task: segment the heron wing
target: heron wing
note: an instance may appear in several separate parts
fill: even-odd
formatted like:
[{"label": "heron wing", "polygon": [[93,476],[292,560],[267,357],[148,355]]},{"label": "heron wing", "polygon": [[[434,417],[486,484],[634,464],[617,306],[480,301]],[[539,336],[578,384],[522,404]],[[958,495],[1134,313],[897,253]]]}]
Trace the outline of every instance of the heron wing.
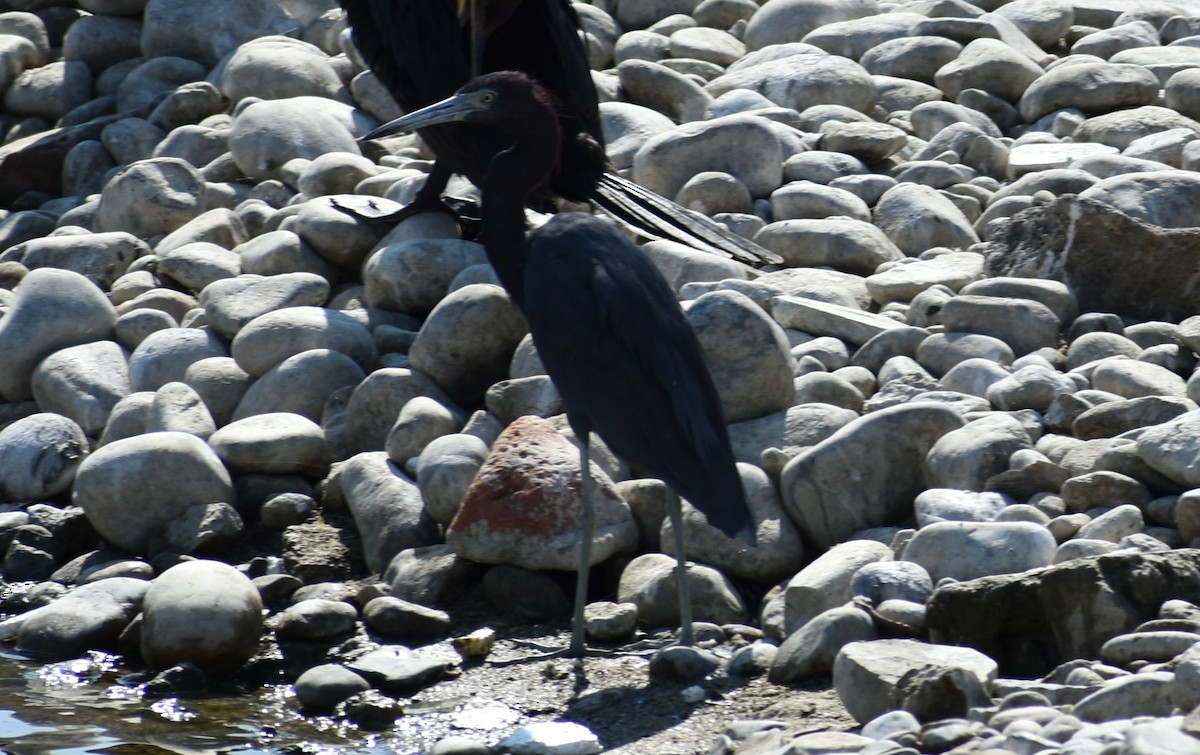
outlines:
[{"label": "heron wing", "polygon": [[561,393],[572,425],[598,433],[615,452],[667,483],[705,514],[708,520],[732,536],[749,524],[749,516],[731,451],[720,402],[698,340],[668,284],[641,251],[610,224],[585,214],[560,214],[529,236],[526,275],[526,312],[533,338],[545,367]]}]

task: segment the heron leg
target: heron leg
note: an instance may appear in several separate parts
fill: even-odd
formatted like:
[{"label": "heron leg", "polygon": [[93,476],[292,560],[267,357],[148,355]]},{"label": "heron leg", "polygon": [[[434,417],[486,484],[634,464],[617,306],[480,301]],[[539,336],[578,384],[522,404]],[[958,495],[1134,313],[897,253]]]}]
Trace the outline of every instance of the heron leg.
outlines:
[{"label": "heron leg", "polygon": [[590,434],[585,432],[580,439],[581,493],[583,501],[583,519],[581,525],[581,535],[579,569],[577,575],[575,601],[572,628],[572,636],[569,653],[574,656],[582,656],[586,650],[584,620],[584,612],[587,600],[592,545],[596,518],[592,493],[592,482],[590,472]]},{"label": "heron leg", "polygon": [[678,495],[668,487],[667,492],[667,506],[672,525],[673,541],[677,559],[676,572],[677,588],[679,600],[680,627],[679,644],[690,646],[694,644],[694,635],[689,581],[687,571],[687,559],[683,526],[681,501]]}]

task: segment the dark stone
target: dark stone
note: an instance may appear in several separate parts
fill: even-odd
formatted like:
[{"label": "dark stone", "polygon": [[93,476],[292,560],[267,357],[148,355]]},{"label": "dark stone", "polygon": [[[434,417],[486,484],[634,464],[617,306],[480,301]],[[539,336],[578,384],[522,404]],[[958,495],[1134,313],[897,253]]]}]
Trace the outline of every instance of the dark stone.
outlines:
[{"label": "dark stone", "polygon": [[45,527],[51,532],[63,555],[68,557],[81,554],[91,549],[101,539],[80,506],[69,506],[61,508],[45,504],[33,504],[26,509],[32,524],[38,524]]},{"label": "dark stone", "polygon": [[651,678],[663,680],[670,679],[685,681],[699,681],[718,669],[721,662],[716,655],[701,648],[675,645],[664,648],[656,653],[650,660],[649,673]]},{"label": "dark stone", "polygon": [[408,694],[441,680],[454,664],[445,660],[415,656],[410,653],[397,653],[387,648],[369,653],[347,664],[348,668],[369,681],[373,687],[387,694]]},{"label": "dark stone", "polygon": [[908,671],[899,679],[893,692],[895,707],[913,714],[920,721],[927,722],[966,716],[971,707],[983,707],[991,704],[991,697],[976,674],[961,668],[923,667]]},{"label": "dark stone", "polygon": [[265,606],[277,606],[283,604],[302,584],[301,580],[289,574],[272,574],[255,577],[252,581]]},{"label": "dark stone", "polygon": [[1103,643],[1115,636],[1133,631],[1139,624],[1156,617],[1161,604],[1169,598],[1200,602],[1200,549],[1179,549],[1155,553],[1115,553],[1069,561],[1038,572],[995,576],[949,584],[936,589],[927,606],[927,624],[932,642],[972,647],[995,659],[1002,675],[1026,678],[1042,677],[1064,661],[1080,658],[1099,658]]},{"label": "dark stone", "polygon": [[1140,320],[1163,320],[1177,322],[1200,311],[1200,228],[1161,228],[1132,218],[1102,202],[1064,194],[1051,203],[1030,208],[1015,215],[1001,234],[984,248],[986,275],[1054,279],[1073,288],[1081,311],[1110,312]]},{"label": "dark stone", "polygon": [[362,549],[357,534],[346,528],[334,527],[320,519],[291,526],[284,530],[282,555],[285,570],[306,583],[329,581],[343,581],[352,574],[355,554],[361,554]]},{"label": "dark stone", "polygon": [[373,731],[382,731],[392,727],[396,719],[405,712],[398,701],[373,690],[369,690],[350,697],[340,707],[347,720],[366,730]]},{"label": "dark stone", "polygon": [[11,247],[34,238],[46,236],[56,227],[56,217],[52,214],[35,210],[28,210],[13,213],[0,222],[0,251],[6,250]]},{"label": "dark stone", "polygon": [[12,131],[16,138],[0,148],[0,206],[11,206],[21,195],[31,191],[57,196],[61,195],[61,177],[65,156],[79,141],[98,140],[105,126],[127,117],[144,117],[152,108],[143,107],[119,114],[102,117],[77,125],[22,136],[20,125]]},{"label": "dark stone", "polygon": [[491,568],[485,575],[482,581],[484,596],[490,606],[507,616],[522,621],[542,621],[565,615],[569,608],[568,598],[562,587],[553,579],[545,574],[513,566],[502,565]]},{"label": "dark stone", "polygon": [[450,630],[450,617],[446,612],[389,596],[383,596],[370,601],[363,610],[363,621],[371,631],[390,639],[420,643],[443,638]]},{"label": "dark stone", "polygon": [[208,687],[207,679],[203,671],[193,663],[184,662],[159,672],[145,684],[145,695],[150,698],[161,698],[194,695],[205,692]]}]

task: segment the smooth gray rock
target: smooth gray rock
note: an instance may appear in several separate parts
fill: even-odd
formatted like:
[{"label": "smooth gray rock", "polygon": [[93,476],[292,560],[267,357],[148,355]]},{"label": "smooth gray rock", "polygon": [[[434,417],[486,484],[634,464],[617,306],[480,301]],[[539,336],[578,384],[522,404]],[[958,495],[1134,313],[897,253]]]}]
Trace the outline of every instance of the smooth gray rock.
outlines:
[{"label": "smooth gray rock", "polygon": [[507,370],[513,351],[528,329],[524,319],[502,288],[489,284],[473,284],[457,290],[440,301],[423,324],[409,352],[410,362],[414,368],[428,374],[458,402],[468,405],[477,402],[491,384],[507,376]]},{"label": "smooth gray rock", "polygon": [[404,368],[382,368],[373,371],[354,389],[346,409],[344,440],[341,445],[345,445],[346,457],[360,451],[383,449],[387,435],[403,407],[408,401],[417,396],[428,396],[440,401],[453,403],[441,388],[428,376],[423,373]]},{"label": "smooth gray rock", "polygon": [[1200,180],[1190,172],[1178,171],[1166,171],[1161,173],[1133,174],[1120,175],[1105,179],[1080,193],[1081,198],[1098,200],[1112,206],[1126,215],[1141,221],[1164,228],[1190,228],[1200,221],[1200,217],[1192,203],[1194,197],[1200,194]]},{"label": "smooth gray rock", "polygon": [[230,418],[235,421],[257,415],[279,412],[289,412],[319,423],[329,396],[339,389],[357,386],[366,376],[361,366],[348,356],[330,349],[313,349],[292,355],[270,369],[244,391]]},{"label": "smooth gray rock", "polygon": [[116,648],[121,633],[140,611],[149,583],[143,580],[126,577],[116,577],[100,580],[80,587],[47,605],[23,615],[16,639],[18,649],[45,660],[63,660],[74,658],[96,648]]},{"label": "smooth gray rock", "polygon": [[989,93],[1009,102],[1018,102],[1028,87],[1044,74],[1042,69],[1027,57],[1000,40],[981,38],[969,42],[954,60],[949,62],[937,71],[933,81],[945,94],[948,100],[953,100],[965,89],[978,89]]},{"label": "smooth gray rock", "polygon": [[371,254],[363,268],[365,302],[370,306],[422,316],[431,311],[447,294],[450,284],[458,274],[470,266],[486,263],[487,259],[482,246],[476,243],[456,239],[417,238],[383,246]]},{"label": "smooth gray rock", "polygon": [[779,648],[770,667],[769,678],[776,682],[787,682],[810,676],[828,673],[832,668],[838,652],[848,643],[874,640],[878,638],[874,623],[869,613],[856,605],[850,604],[822,612],[789,636]]},{"label": "smooth gray rock", "polygon": [[658,194],[670,197],[676,196],[687,181],[697,173],[707,170],[718,170],[731,174],[747,186],[752,196],[766,196],[782,182],[783,151],[770,121],[753,115],[732,115],[713,120],[684,124],[672,130],[649,138],[639,149],[633,159],[633,179]]},{"label": "smooth gray rock", "polygon": [[1096,63],[1081,63],[1075,65],[1059,66],[1042,75],[1025,90],[1018,105],[1022,116],[1028,121],[1033,121],[1053,111],[1075,106],[1088,112],[1105,112],[1152,103],[1160,85],[1158,79],[1144,67],[1126,64]]},{"label": "smooth gray rock", "polygon": [[1147,716],[1164,717],[1170,715],[1173,709],[1170,697],[1171,684],[1174,674],[1162,671],[1135,674],[1107,681],[1102,688],[1088,695],[1074,705],[1073,714],[1084,721],[1099,722],[1131,718],[1135,716]]},{"label": "smooth gray rock", "polygon": [[6,357],[0,361],[0,396],[9,401],[22,401],[32,398],[32,377],[35,367],[42,359],[62,348],[109,339],[117,318],[116,312],[100,290],[83,276],[69,271],[47,268],[29,272],[15,288],[6,315],[0,319],[0,350]]},{"label": "smooth gray rock", "polygon": [[52,120],[57,120],[73,109],[86,103],[91,97],[93,77],[87,64],[79,60],[52,62],[36,68],[27,69],[17,75],[4,93],[4,106],[6,111],[25,117],[40,117]]},{"label": "smooth gray rock", "polygon": [[241,400],[252,383],[250,376],[241,369],[231,357],[220,356],[202,359],[190,364],[185,371],[183,382],[192,387],[204,402],[210,414],[218,427],[228,424]]},{"label": "smooth gray rock", "polygon": [[873,299],[882,305],[894,301],[910,301],[920,293],[935,285],[943,285],[954,291],[983,278],[984,257],[974,252],[953,252],[885,267],[865,279],[865,283]]},{"label": "smooth gray rock", "polygon": [[915,476],[911,470],[923,468],[925,456],[941,436],[962,426],[963,421],[954,410],[934,404],[915,403],[887,409],[867,415],[847,425],[832,436],[788,462],[780,478],[780,489],[785,508],[808,539],[822,547],[829,547],[861,529],[894,524],[902,518],[917,493],[924,488],[924,472]]},{"label": "smooth gray rock", "polygon": [[185,432],[207,440],[216,429],[215,423],[200,395],[185,382],[169,382],[157,389],[151,405],[146,428],[146,432]]},{"label": "smooth gray rock", "polygon": [[705,90],[716,98],[733,89],[746,89],[760,93],[777,105],[802,111],[811,106],[833,104],[842,105],[861,112],[867,111],[874,104],[876,96],[875,87],[870,74],[854,61],[835,55],[808,53],[755,63],[749,56],[706,85]]},{"label": "smooth gray rock", "polygon": [[923,605],[932,593],[933,584],[928,572],[919,565],[908,561],[878,561],[863,565],[854,574],[851,585],[854,595],[869,599],[873,605],[878,606],[888,601],[905,601]]},{"label": "smooth gray rock", "polygon": [[224,63],[218,86],[222,94],[234,102],[269,91],[273,100],[308,95],[344,101],[350,100],[346,88],[331,64],[329,57],[316,46],[297,39],[272,35],[251,40],[239,46]]},{"label": "smooth gray rock", "polygon": [[723,405],[726,421],[735,422],[764,416],[787,409],[792,403],[793,389],[792,382],[793,362],[783,330],[758,306],[746,296],[732,291],[718,291],[702,295],[687,311],[687,315],[698,336]]},{"label": "smooth gray rock", "polygon": [[1194,460],[1200,452],[1200,412],[1191,411],[1165,423],[1143,430],[1137,439],[1137,454],[1149,465],[1177,483],[1189,487],[1200,485],[1200,470],[1195,469]]},{"label": "smooth gray rock", "polygon": [[[113,545],[136,554],[146,554],[155,537],[192,505],[215,503],[236,504],[231,478],[219,458],[205,442],[191,434],[175,432],[145,434],[110,442],[96,450],[79,466],[72,494],[72,501],[81,507],[98,533]],[[144,497],[147,490],[156,491],[153,506],[147,506]]]},{"label": "smooth gray rock", "polygon": [[195,560],[181,563],[167,570],[152,582],[144,597],[142,606],[141,655],[152,668],[163,669],[184,661],[194,663],[209,673],[220,674],[236,671],[257,649],[262,629],[262,603],[257,590],[248,578],[229,565],[217,561]]},{"label": "smooth gray rock", "polygon": [[244,174],[257,180],[286,178],[280,167],[296,158],[313,159],[329,152],[347,152],[356,155],[360,154],[355,138],[369,130],[372,119],[348,105],[320,97],[307,95],[275,100],[244,100],[235,113],[230,129],[229,141],[230,151],[237,166]]},{"label": "smooth gray rock", "polygon": [[893,709],[893,694],[903,678],[911,671],[927,667],[943,670],[961,669],[975,677],[985,690],[996,680],[998,668],[994,661],[974,649],[906,640],[887,639],[851,643],[842,648],[833,664],[833,685],[850,715],[863,724]]},{"label": "smooth gray rock", "polygon": [[355,607],[346,601],[327,598],[316,597],[299,600],[274,617],[274,631],[277,638],[282,641],[317,641],[343,637],[352,632],[358,618],[358,612]]},{"label": "smooth gray rock", "polygon": [[747,29],[747,44],[750,49],[757,50],[775,44],[797,40],[814,30],[827,24],[867,17],[877,12],[876,4],[867,0],[857,0],[848,3],[831,0],[775,0],[767,11],[756,13]]},{"label": "smooth gray rock", "polygon": [[391,460],[399,465],[404,465],[411,459],[420,455],[426,445],[439,437],[462,430],[465,419],[457,409],[443,404],[429,397],[413,398],[403,407],[385,442],[385,448]]},{"label": "smooth gray rock", "polygon": [[[973,521],[977,522],[996,521],[1007,507],[1015,503],[1011,498],[995,492],[975,492],[966,490],[932,487],[919,494],[914,501],[914,510],[918,527],[923,527],[936,522],[953,521]],[[946,438],[962,430],[948,433]]]},{"label": "smooth gray rock", "polygon": [[[649,627],[677,627],[680,619],[676,575],[676,559],[663,554],[647,553],[632,559],[622,571],[617,589],[617,602],[637,605],[639,625]],[[724,575],[711,567],[688,563],[687,574],[692,599],[693,619],[721,624],[743,622],[747,616],[746,608],[736,590]]]},{"label": "smooth gray rock", "polygon": [[60,349],[40,362],[34,370],[31,385],[34,399],[42,409],[60,414],[73,420],[90,436],[97,437],[104,427],[113,408],[120,399],[132,392],[127,362],[128,354],[113,341],[97,341],[93,343]]},{"label": "smooth gray rock", "polygon": [[436,541],[436,524],[424,511],[418,487],[381,452],[369,452],[354,456],[339,467],[340,487],[364,544],[364,555],[368,568],[376,572],[382,571],[397,553],[407,548],[429,545]]},{"label": "smooth gray rock", "polygon": [[243,473],[286,474],[318,471],[329,461],[324,432],[319,425],[307,418],[291,412],[274,412],[254,415],[233,421],[212,433],[209,443],[213,450],[230,469]]},{"label": "smooth gray rock", "polygon": [[133,391],[154,391],[169,382],[183,381],[189,367],[200,360],[228,356],[225,345],[219,337],[206,330],[191,328],[169,328],[150,333],[129,356],[129,373]]},{"label": "smooth gray rock", "polygon": [[863,54],[859,62],[870,74],[904,78],[932,85],[935,81],[935,75],[941,68],[957,58],[964,46],[953,40],[938,36],[906,36],[879,43]]},{"label": "smooth gray rock", "polygon": [[104,185],[96,218],[97,231],[124,231],[141,238],[170,233],[202,213],[204,209],[205,187],[204,181],[196,169],[184,161],[176,158],[152,158],[134,163],[126,167]]},{"label": "smooth gray rock", "polygon": [[444,611],[427,607],[391,596],[382,596],[372,600],[363,607],[363,622],[371,630],[384,637],[408,642],[425,642],[440,639],[450,630],[450,616]]},{"label": "smooth gray rock", "polygon": [[874,208],[874,221],[904,253],[914,256],[933,247],[946,247],[963,250],[980,240],[969,221],[951,201],[930,187],[913,184],[900,184],[884,193]]},{"label": "smooth gray rock", "polygon": [[142,54],[148,57],[164,55],[181,55],[212,66],[244,42],[269,34],[281,34],[298,29],[299,23],[287,15],[277,4],[263,0],[219,0],[199,6],[176,0],[151,0],[145,4],[141,42]]},{"label": "smooth gray rock", "polygon": [[872,540],[850,540],[833,546],[789,580],[782,594],[784,616],[783,627],[785,636],[789,636],[824,611],[843,605],[853,599],[854,575],[868,564],[891,562],[893,554],[888,546]]},{"label": "smooth gray rock", "polygon": [[[337,276],[335,266],[315,251],[294,232],[289,230],[266,231],[232,248],[241,258],[243,274],[270,276],[291,273],[311,273],[329,280],[335,280]],[[370,279],[364,274],[364,279]]]},{"label": "smooth gray rock", "polygon": [[374,369],[377,358],[375,343],[368,329],[357,320],[339,311],[311,306],[301,306],[273,310],[258,317],[243,326],[230,345],[230,354],[248,374],[259,378],[289,357],[314,349],[327,349],[345,354],[365,369]]},{"label": "smooth gray rock", "polygon": [[331,712],[335,706],[353,695],[370,689],[370,684],[360,675],[337,663],[327,663],[311,667],[302,673],[296,680],[294,684],[296,695],[303,709],[316,712]]},{"label": "smooth gray rock", "polygon": [[295,272],[269,276],[241,275],[216,280],[204,286],[199,295],[200,305],[204,308],[211,326],[224,337],[233,339],[242,327],[257,317],[270,311],[297,306],[321,306],[328,298],[330,289],[326,279],[316,274],[304,272]]},{"label": "smooth gray rock", "polygon": [[975,420],[942,436],[929,451],[926,461],[929,471],[929,481],[932,486],[965,490],[983,490],[989,478],[1007,469],[1009,457],[1018,450],[1032,447],[1032,440],[1019,421],[1007,414],[994,414]]},{"label": "smooth gray rock", "polygon": [[904,551],[904,558],[922,565],[936,581],[948,576],[961,581],[987,576],[1020,572],[1049,565],[1054,562],[1057,545],[1049,531],[1040,525],[1028,522],[954,522],[946,521],[931,524],[918,530]]},{"label": "smooth gray rock", "polygon": [[74,271],[84,276],[103,289],[109,289],[136,258],[149,254],[149,246],[126,231],[80,235],[41,236],[10,247],[4,253],[5,259],[14,259],[30,269],[53,268]]}]

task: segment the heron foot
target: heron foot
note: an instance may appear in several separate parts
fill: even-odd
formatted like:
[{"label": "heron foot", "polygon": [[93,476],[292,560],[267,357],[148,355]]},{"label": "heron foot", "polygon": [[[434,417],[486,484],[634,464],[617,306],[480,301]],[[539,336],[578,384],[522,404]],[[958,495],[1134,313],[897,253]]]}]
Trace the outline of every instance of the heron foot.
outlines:
[{"label": "heron foot", "polygon": [[581,660],[588,657],[601,658],[628,657],[649,657],[663,648],[676,643],[674,639],[657,637],[644,639],[615,648],[599,648],[589,647],[579,648],[550,646],[542,643],[526,640],[512,639],[513,644],[539,651],[535,653],[497,661],[489,661],[490,665],[500,666],[515,665],[525,663],[554,660],[563,658]]},{"label": "heron foot", "polygon": [[479,224],[479,206],[477,202],[468,198],[448,196],[440,198],[434,202],[424,202],[419,199],[405,206],[381,197],[360,196],[348,197],[343,196],[329,198],[331,206],[351,216],[369,223],[398,223],[414,215],[431,211],[443,212],[455,219],[465,233]]}]

